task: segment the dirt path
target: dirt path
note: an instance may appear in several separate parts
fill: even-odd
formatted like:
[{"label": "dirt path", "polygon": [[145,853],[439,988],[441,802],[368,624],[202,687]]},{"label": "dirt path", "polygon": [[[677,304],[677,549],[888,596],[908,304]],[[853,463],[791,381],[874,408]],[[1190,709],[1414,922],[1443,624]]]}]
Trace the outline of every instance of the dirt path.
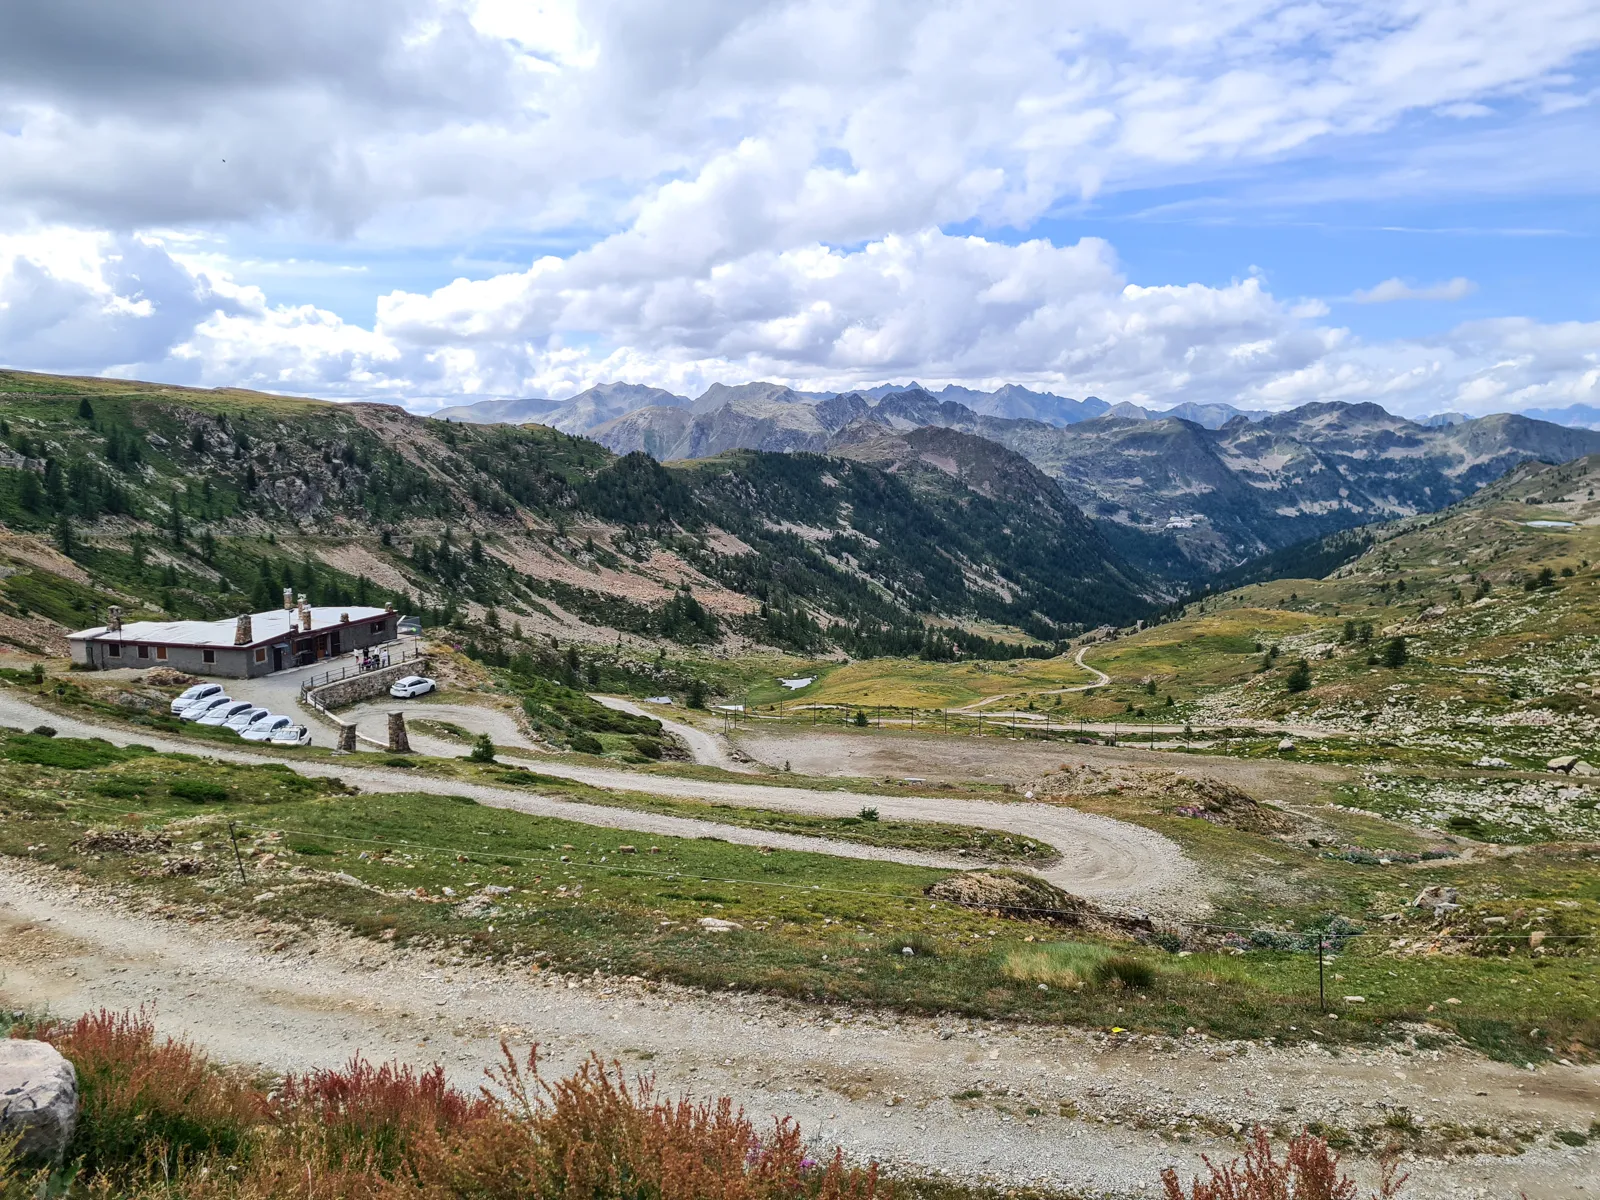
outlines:
[{"label": "dirt path", "polygon": [[[1079,667],[1095,677],[1091,682],[1035,693],[1039,695],[1053,695],[1080,692],[1111,683],[1110,676],[1089,665],[1082,660],[1089,645],[1078,648],[1072,661]],[[1001,693],[964,706],[948,709],[952,713],[974,713],[1018,693]]]},{"label": "dirt path", "polygon": [[[1051,1028],[904,1018],[621,980],[521,972],[438,958],[332,934],[293,940],[285,953],[272,953],[281,933],[259,924],[136,912],[132,893],[116,896],[65,884],[55,871],[0,858],[0,995],[11,1006],[48,1006],[59,1014],[150,1005],[163,1032],[186,1035],[224,1059],[279,1070],[338,1064],[357,1051],[378,1060],[444,1064],[454,1082],[471,1088],[496,1058],[498,1039],[541,1044],[550,1073],[571,1071],[592,1051],[656,1073],[666,1092],[733,1096],[760,1118],[792,1113],[816,1142],[887,1162],[1009,1183],[1036,1181],[1122,1195],[1152,1195],[1160,1167],[1199,1168],[1198,1154],[1233,1155],[1229,1126],[1320,1120],[1346,1129],[1382,1123],[1386,1108],[1402,1106],[1426,1127],[1536,1128],[1540,1133],[1518,1157],[1414,1163],[1410,1200],[1527,1194],[1531,1200],[1591,1196],[1600,1185],[1600,1153],[1554,1144],[1554,1129],[1583,1129],[1600,1106],[1600,1067],[1551,1067],[1532,1072],[1450,1052],[1276,1050],[1193,1038],[1123,1038]],[[1162,1137],[1181,1131],[1194,1139],[1187,1146]]]},{"label": "dirt path", "polygon": [[661,722],[664,728],[684,742],[696,764],[711,766],[734,772],[747,772],[752,768],[733,756],[724,740],[715,734],[690,724],[665,717],[658,711],[648,710],[628,700],[595,694],[592,699],[609,708],[634,715],[651,717]]},{"label": "dirt path", "polygon": [[[1051,845],[1061,857],[1036,873],[1070,892],[1123,908],[1175,916],[1190,915],[1205,908],[1204,883],[1197,868],[1170,839],[1138,826],[1054,805],[1010,804],[942,797],[879,796],[732,782],[711,782],[585,766],[543,756],[536,760],[539,770],[599,786],[688,799],[714,800],[775,810],[847,816],[870,804],[888,818],[950,822],[1020,833]],[[282,759],[304,775],[338,778],[365,791],[467,796],[487,805],[610,828],[681,837],[716,836],[736,844],[759,845],[949,869],[970,868],[971,860],[744,828],[709,821],[581,803],[512,788],[434,778],[373,766],[365,755],[334,762]],[[197,746],[97,726],[35,708],[13,690],[0,690],[0,723],[26,728],[47,722],[67,736],[100,736],[118,745],[138,741],[162,750],[196,752]],[[202,752],[227,761],[262,762],[249,752],[206,748]]]}]

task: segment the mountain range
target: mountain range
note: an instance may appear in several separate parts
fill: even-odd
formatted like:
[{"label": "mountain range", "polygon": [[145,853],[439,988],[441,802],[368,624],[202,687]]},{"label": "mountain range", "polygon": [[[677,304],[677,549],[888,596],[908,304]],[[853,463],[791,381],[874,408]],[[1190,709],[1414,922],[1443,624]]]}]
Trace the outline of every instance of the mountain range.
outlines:
[{"label": "mountain range", "polygon": [[[278,605],[285,585],[323,605],[384,602],[454,627],[488,654],[548,653],[553,639],[617,646],[625,634],[666,641],[752,643],[808,653],[1005,657],[1024,652],[1020,633],[996,642],[976,627],[1018,629],[1049,646],[1077,630],[1149,616],[1164,590],[1130,565],[1055,482],[1020,455],[978,435],[946,427],[896,431],[860,419],[872,407],[856,396],[813,404],[775,398],[768,385],[724,390],[693,410],[647,406],[713,422],[743,408],[808,414],[854,426],[857,435],[834,456],[729,447],[711,457],[665,466],[645,453],[618,453],[539,424],[446,424],[390,406],[0,372],[0,639],[36,652],[118,603],[134,618],[214,618]],[[636,391],[593,396],[595,410],[639,400]]]},{"label": "mountain range", "polygon": [[[1450,412],[1416,423],[1373,404],[1321,403],[1277,413],[1189,403],[1165,413],[1094,399],[1074,401],[1013,387],[984,394],[961,388],[877,388],[819,398],[776,384],[714,385],[695,401],[660,393],[647,403],[582,431],[617,454],[642,452],[662,461],[705,459],[740,449],[785,453],[843,454],[888,435],[929,426],[955,430],[998,444],[1024,457],[1095,521],[1128,562],[1155,576],[1189,581],[1298,542],[1349,527],[1441,508],[1462,499],[1524,460],[1562,461],[1600,449],[1600,433],[1509,414],[1472,419]],[[636,393],[594,389],[566,403],[565,422],[626,404]],[[1052,419],[1006,415],[1018,411],[1043,413]]]}]

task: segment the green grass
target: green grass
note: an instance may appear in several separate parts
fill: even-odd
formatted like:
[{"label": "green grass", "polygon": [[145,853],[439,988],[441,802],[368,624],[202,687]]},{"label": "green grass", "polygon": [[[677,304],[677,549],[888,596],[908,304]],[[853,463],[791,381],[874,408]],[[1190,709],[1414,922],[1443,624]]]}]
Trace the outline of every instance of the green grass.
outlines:
[{"label": "green grass", "polygon": [[[1425,882],[1457,882],[1472,916],[1543,907],[1576,930],[1600,927],[1600,875],[1592,855],[1533,853],[1478,867],[1447,863],[1423,872],[1367,868],[1199,821],[1147,818],[1174,831],[1197,858],[1232,863],[1220,921],[1306,924],[1332,908],[1382,932],[1350,941],[1330,965],[1338,1021],[1318,1014],[1315,958],[1300,952],[1201,948],[1188,957],[1124,942],[1073,938],[1074,949],[1043,951],[1062,969],[1085,967],[1084,986],[1040,988],[1022,963],[1061,937],[1047,925],[1005,920],[929,901],[922,890],[945,873],[901,865],[733,845],[714,839],[649,838],[428,795],[347,795],[337,781],[305,779],[277,765],[236,766],[174,755],[146,754],[77,770],[0,759],[0,852],[54,864],[72,877],[157,891],[177,906],[276,918],[306,926],[326,920],[355,933],[566,970],[638,974],[715,988],[748,988],[811,999],[1175,1033],[1192,1026],[1220,1035],[1357,1042],[1394,1035],[1396,1021],[1430,1021],[1512,1061],[1587,1054],[1600,1042],[1599,999],[1590,944],[1551,940],[1544,955],[1530,953],[1526,941],[1486,943],[1473,953],[1396,954],[1391,939],[1433,936],[1420,915],[1386,926],[1375,919]],[[84,847],[90,827],[161,832],[176,823],[171,837],[203,864],[196,875],[166,875],[150,855]],[[516,889],[481,908],[461,908],[467,895],[490,882]],[[227,834],[230,819],[241,831],[248,879],[239,882]],[[1150,983],[1099,970],[1112,955],[1130,959]],[[179,798],[173,786],[198,778],[226,794]],[[705,915],[736,921],[740,931],[713,935],[696,924]],[[253,897],[292,880],[299,886],[257,906]],[[381,894],[340,883],[339,872],[381,889]],[[1275,881],[1296,881],[1288,896]]]}]

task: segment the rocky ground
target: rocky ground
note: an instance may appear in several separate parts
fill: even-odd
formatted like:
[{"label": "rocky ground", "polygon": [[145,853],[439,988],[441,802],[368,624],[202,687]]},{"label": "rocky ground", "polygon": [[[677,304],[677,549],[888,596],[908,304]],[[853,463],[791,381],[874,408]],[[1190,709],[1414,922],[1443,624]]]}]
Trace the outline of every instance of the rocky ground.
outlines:
[{"label": "rocky ground", "polygon": [[808,1006],[745,994],[708,994],[634,979],[571,977],[488,966],[453,955],[427,955],[332,933],[301,935],[268,923],[227,921],[199,910],[143,909],[139,898],[66,885],[51,871],[10,860],[0,865],[1,994],[14,1006],[69,1012],[151,1006],[161,1030],[190,1037],[223,1059],[280,1070],[336,1063],[355,1053],[422,1064],[440,1061],[459,1085],[476,1085],[504,1039],[520,1047],[537,1041],[551,1071],[567,1072],[591,1052],[655,1074],[665,1089],[702,1096],[728,1093],[762,1118],[792,1113],[816,1142],[901,1167],[1006,1183],[1035,1181],[1118,1195],[1152,1194],[1160,1167],[1198,1168],[1200,1154],[1234,1153],[1237,1129],[1321,1122],[1366,1146],[1399,1136],[1409,1143],[1415,1200],[1477,1196],[1580,1197],[1600,1191],[1600,1152],[1561,1143],[1557,1131],[1586,1129],[1600,1107],[1600,1068],[1555,1066],[1529,1072],[1449,1049],[1399,1045],[1363,1053],[1115,1034]]}]

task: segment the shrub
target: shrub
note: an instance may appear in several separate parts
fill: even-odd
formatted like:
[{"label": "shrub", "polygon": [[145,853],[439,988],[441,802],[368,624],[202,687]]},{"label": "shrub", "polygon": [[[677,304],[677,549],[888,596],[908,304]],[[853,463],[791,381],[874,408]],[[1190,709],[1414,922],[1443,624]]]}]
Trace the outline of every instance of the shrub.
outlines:
[{"label": "shrub", "polygon": [[101,1013],[69,1025],[47,1023],[22,1032],[54,1043],[77,1069],[83,1105],[68,1160],[82,1159],[84,1194],[216,1197],[354,1196],[372,1200],[456,1196],[511,1200],[527,1196],[667,1200],[872,1200],[879,1192],[877,1168],[848,1168],[838,1151],[824,1164],[812,1158],[793,1119],[778,1119],[764,1136],[728,1098],[703,1103],[658,1098],[649,1079],[627,1083],[620,1066],[593,1059],[571,1077],[551,1083],[540,1076],[533,1052],[523,1065],[503,1046],[504,1065],[490,1075],[495,1088],[471,1096],[448,1086],[441,1067],[423,1071],[353,1059],[346,1067],[287,1077],[273,1095],[243,1077],[218,1070],[184,1042],[156,1041],[149,1017]]},{"label": "shrub", "polygon": [[15,762],[77,770],[97,768],[138,756],[142,751],[131,749],[120,749],[101,739],[58,738],[38,733],[13,735],[5,745],[5,757]]},{"label": "shrub", "polygon": [[481,763],[493,763],[495,759],[495,750],[492,740],[488,734],[479,734],[468,756],[470,761]]},{"label": "shrub", "polygon": [[654,739],[639,737],[631,740],[631,745],[638,754],[648,759],[657,760],[662,759],[663,751],[661,744]]},{"label": "shrub", "polygon": [[859,728],[868,726],[868,720],[864,711],[858,710],[855,714],[852,720],[853,725]]},{"label": "shrub", "polygon": [[[1330,1150],[1327,1142],[1305,1130],[1290,1141],[1284,1161],[1275,1159],[1267,1132],[1258,1126],[1241,1162],[1237,1159],[1219,1167],[1207,1157],[1203,1158],[1211,1178],[1207,1181],[1196,1179],[1186,1193],[1175,1170],[1166,1167],[1160,1174],[1166,1200],[1286,1200],[1357,1200],[1357,1184],[1339,1169],[1340,1158]],[[1397,1173],[1397,1157],[1384,1155],[1378,1189],[1372,1200],[1393,1200],[1408,1177]]]},{"label": "shrub", "polygon": [[1151,987],[1155,983],[1156,973],[1152,965],[1137,958],[1124,955],[1113,955],[1101,961],[1094,969],[1094,981],[1100,984],[1114,984],[1128,988],[1143,989]]},{"label": "shrub", "polygon": [[568,742],[570,748],[575,752],[598,755],[604,753],[604,749],[599,740],[587,733],[578,732],[571,735]]},{"label": "shrub", "polygon": [[53,727],[42,724],[35,727],[31,732],[33,735],[46,738],[53,738],[57,736],[57,731]]},{"label": "shrub", "polygon": [[879,820],[879,811],[876,807],[866,806],[860,809],[858,816],[862,821],[875,822]]},{"label": "shrub", "polygon": [[170,794],[177,799],[187,800],[194,803],[216,803],[228,800],[228,791],[224,786],[203,780],[179,779],[173,781],[169,786]]},{"label": "shrub", "polygon": [[1299,693],[1307,691],[1312,685],[1312,677],[1309,665],[1306,659],[1301,658],[1295,664],[1286,678],[1285,683],[1286,690],[1291,693]]},{"label": "shrub", "polygon": [[103,1009],[69,1024],[48,1021],[23,1034],[52,1044],[75,1066],[80,1094],[80,1118],[66,1160],[82,1160],[84,1174],[91,1176],[112,1169],[146,1162],[152,1154],[170,1170],[183,1159],[213,1153],[234,1153],[242,1147],[249,1127],[259,1116],[259,1095],[247,1085],[212,1068],[203,1054],[184,1042],[167,1039],[157,1042],[152,1018],[144,1011],[114,1015]]}]

